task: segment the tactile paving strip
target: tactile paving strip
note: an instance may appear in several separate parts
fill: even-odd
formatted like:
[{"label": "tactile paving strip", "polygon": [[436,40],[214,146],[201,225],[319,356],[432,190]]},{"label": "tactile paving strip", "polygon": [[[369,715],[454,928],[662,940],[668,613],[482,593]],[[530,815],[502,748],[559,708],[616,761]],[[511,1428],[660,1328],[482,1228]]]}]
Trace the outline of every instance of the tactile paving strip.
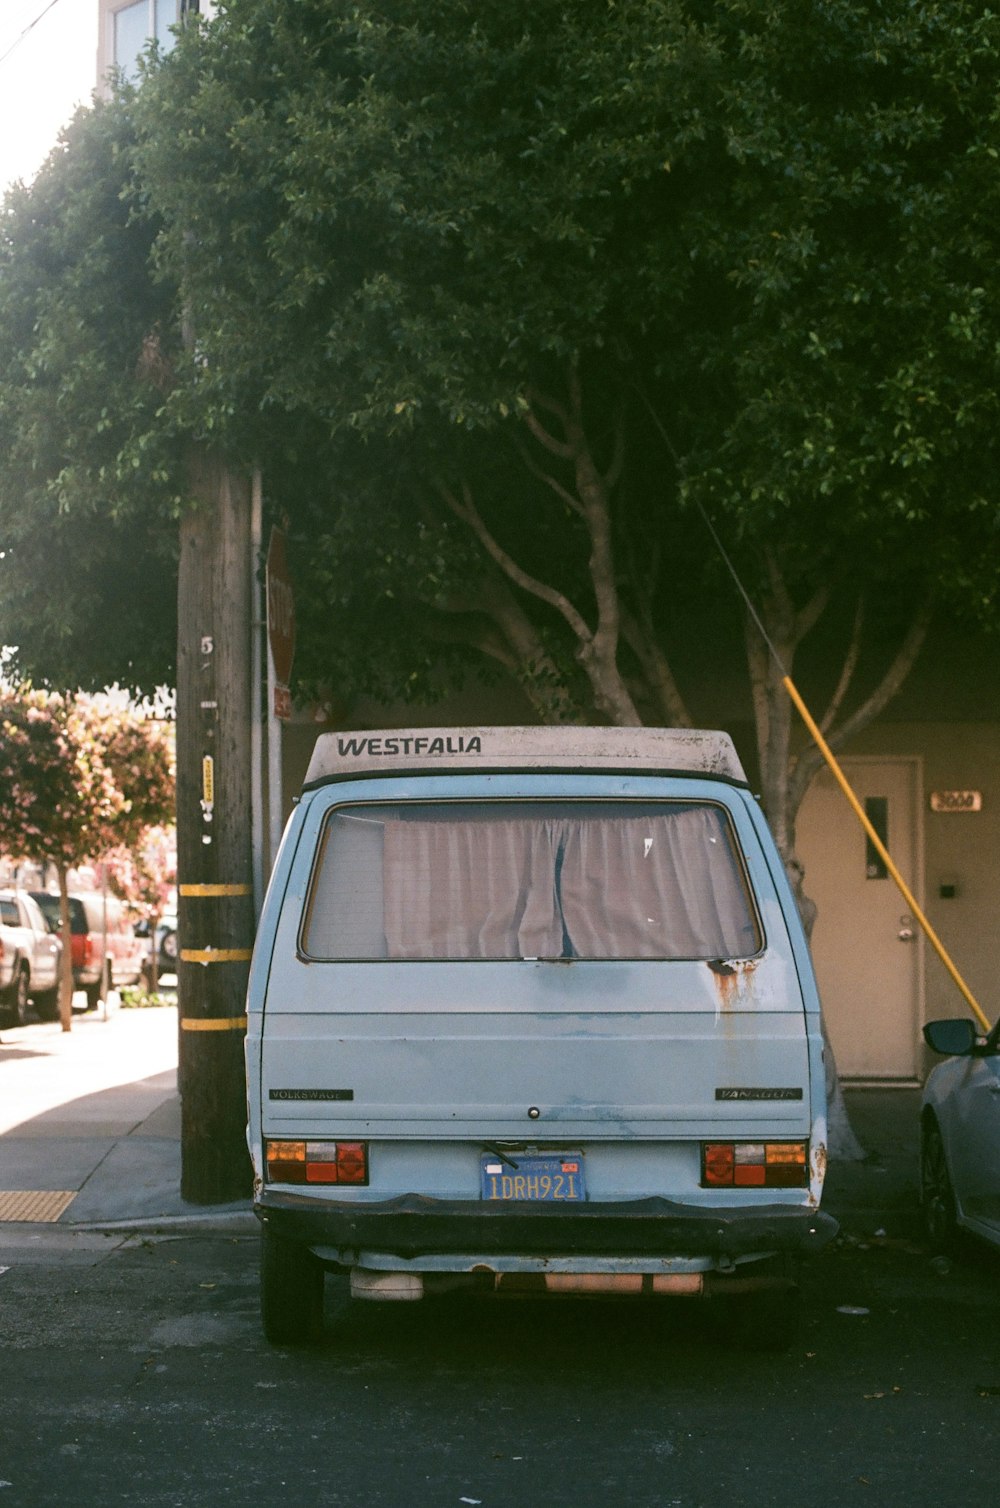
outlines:
[{"label": "tactile paving strip", "polygon": [[0,1221],[49,1223],[56,1222],[76,1196],[76,1191],[0,1191]]}]

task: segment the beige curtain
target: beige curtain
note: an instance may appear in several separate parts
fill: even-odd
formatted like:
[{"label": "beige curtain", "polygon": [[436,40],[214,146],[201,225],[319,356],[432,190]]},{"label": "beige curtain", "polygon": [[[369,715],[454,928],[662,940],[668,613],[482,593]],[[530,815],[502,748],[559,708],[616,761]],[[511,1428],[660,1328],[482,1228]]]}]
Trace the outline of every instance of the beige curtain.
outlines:
[{"label": "beige curtain", "polygon": [[645,816],[486,820],[387,820],[383,854],[384,937],[388,956],[396,959],[557,957],[608,958],[703,958],[747,956],[759,950],[760,940],[722,813],[705,805]]},{"label": "beige curtain", "polygon": [[384,925],[389,957],[401,959],[466,959],[559,956],[564,948],[555,892],[556,823],[548,821],[430,821],[388,820],[385,824],[383,861]]},{"label": "beige curtain", "polygon": [[759,944],[742,881],[733,856],[723,818],[711,807],[695,807],[661,815],[591,819],[564,824],[559,889],[566,934],[575,956],[614,958],[687,958],[740,957],[757,951]]}]

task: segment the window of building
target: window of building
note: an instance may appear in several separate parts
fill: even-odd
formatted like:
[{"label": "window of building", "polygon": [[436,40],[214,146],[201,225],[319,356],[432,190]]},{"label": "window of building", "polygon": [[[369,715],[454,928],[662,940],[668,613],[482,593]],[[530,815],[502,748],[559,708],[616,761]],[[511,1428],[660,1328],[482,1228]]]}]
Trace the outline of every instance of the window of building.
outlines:
[{"label": "window of building", "polygon": [[113,63],[122,69],[129,80],[135,83],[139,76],[138,61],[150,39],[155,38],[162,51],[169,51],[175,40],[170,28],[178,24],[179,0],[131,0],[133,2],[113,11]]}]

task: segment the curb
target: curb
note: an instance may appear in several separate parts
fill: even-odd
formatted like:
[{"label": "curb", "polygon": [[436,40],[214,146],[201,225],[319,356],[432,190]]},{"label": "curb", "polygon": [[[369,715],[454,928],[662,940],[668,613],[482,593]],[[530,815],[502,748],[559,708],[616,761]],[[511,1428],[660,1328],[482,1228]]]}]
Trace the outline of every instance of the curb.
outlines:
[{"label": "curb", "polygon": [[257,1218],[250,1209],[229,1210],[202,1214],[186,1213],[73,1223],[62,1223],[60,1229],[87,1233],[132,1234],[147,1232],[152,1234],[203,1233],[237,1234],[242,1233],[256,1233],[260,1228]]}]

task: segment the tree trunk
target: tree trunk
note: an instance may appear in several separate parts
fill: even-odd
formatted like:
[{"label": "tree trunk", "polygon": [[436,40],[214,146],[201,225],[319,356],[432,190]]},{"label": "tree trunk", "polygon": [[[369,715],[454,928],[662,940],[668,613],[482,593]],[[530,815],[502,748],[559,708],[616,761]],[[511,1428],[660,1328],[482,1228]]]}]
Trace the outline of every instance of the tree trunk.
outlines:
[{"label": "tree trunk", "polygon": [[195,506],[182,518],[178,588],[177,793],[180,1082],[182,1096],[181,1195],[194,1203],[209,1204],[242,1198],[250,1192],[251,1172],[245,1139],[246,1099],[243,1055],[245,996],[253,934],[250,750],[251,688],[251,633],[250,487],[217,457],[198,452],[191,460],[191,485]]},{"label": "tree trunk", "polygon": [[[795,764],[791,751],[792,704],[782,681],[791,673],[798,643],[815,621],[824,599],[817,597],[801,612],[795,612],[777,575],[776,567],[772,567],[773,592],[764,610],[770,645],[763,643],[759,627],[748,615],[745,626],[747,655],[755,712],[763,805],[790,882],[808,940],[811,936],[817,908],[804,889],[804,868],[796,853],[795,821],[799,802],[790,800]],[[823,1021],[824,1057],[827,1100],[827,1146],[829,1157],[841,1160],[862,1160],[866,1155],[851,1126],[831,1043]]]},{"label": "tree trunk", "polygon": [[[822,1024],[824,1048],[824,1062],[827,1105],[827,1153],[833,1159],[856,1161],[863,1160],[867,1154],[855,1135],[850,1122],[836,1065],[835,1057],[824,1020]],[[786,870],[800,914],[807,939],[810,939],[817,912],[816,904],[805,893],[803,888],[804,870],[799,860],[793,857],[786,860]]]},{"label": "tree trunk", "polygon": [[158,990],[159,974],[159,964],[157,940],[156,935],[160,919],[159,911],[149,915],[149,943],[150,947],[149,964],[146,979],[148,993],[152,995],[156,994]]}]

